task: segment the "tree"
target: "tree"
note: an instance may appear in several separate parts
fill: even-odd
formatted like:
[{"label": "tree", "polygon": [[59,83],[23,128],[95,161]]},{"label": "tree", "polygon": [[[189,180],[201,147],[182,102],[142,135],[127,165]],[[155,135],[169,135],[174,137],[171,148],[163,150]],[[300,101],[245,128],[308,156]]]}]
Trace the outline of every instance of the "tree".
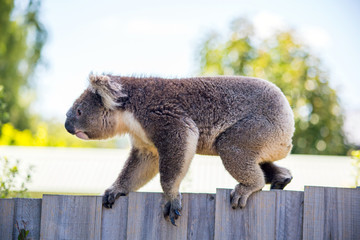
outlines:
[{"label": "tree", "polygon": [[46,39],[47,34],[43,26],[39,20],[40,1],[36,0],[29,0],[25,8],[22,8],[21,5],[15,8],[14,0],[0,0],[0,83],[3,87],[3,100],[6,104],[5,111],[9,113],[9,120],[16,128],[21,129],[29,128],[29,114],[27,110],[29,103],[30,90],[33,83],[29,81],[41,59],[41,51]]},{"label": "tree", "polygon": [[9,116],[9,115],[6,111],[6,109],[5,111],[6,105],[4,99],[3,87],[4,86],[0,85],[0,130],[1,128],[3,123],[7,121]]},{"label": "tree", "polygon": [[293,153],[312,154],[330,154],[341,155],[347,153],[347,148],[344,142],[343,125],[343,117],[336,91],[329,86],[329,75],[324,69],[320,59],[313,54],[310,49],[297,38],[295,31],[284,31],[275,33],[267,39],[260,39],[254,33],[253,25],[244,19],[237,19],[231,23],[230,39],[223,41],[217,33],[213,33],[206,36],[199,49],[200,72],[204,75],[237,75],[252,76],[267,79],[279,86],[286,96],[294,112],[296,129],[293,141],[294,146]]}]

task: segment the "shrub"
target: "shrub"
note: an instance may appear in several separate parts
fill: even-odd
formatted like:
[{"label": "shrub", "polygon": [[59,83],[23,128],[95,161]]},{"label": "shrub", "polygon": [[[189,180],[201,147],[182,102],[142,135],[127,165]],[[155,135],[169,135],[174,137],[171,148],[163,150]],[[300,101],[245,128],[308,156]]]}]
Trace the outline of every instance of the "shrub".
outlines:
[{"label": "shrub", "polygon": [[20,170],[20,161],[16,160],[15,162],[11,161],[6,157],[0,157],[0,198],[17,197],[23,197],[27,196],[27,190],[26,184],[30,182],[31,178],[31,174],[33,167],[29,166],[26,170]]}]

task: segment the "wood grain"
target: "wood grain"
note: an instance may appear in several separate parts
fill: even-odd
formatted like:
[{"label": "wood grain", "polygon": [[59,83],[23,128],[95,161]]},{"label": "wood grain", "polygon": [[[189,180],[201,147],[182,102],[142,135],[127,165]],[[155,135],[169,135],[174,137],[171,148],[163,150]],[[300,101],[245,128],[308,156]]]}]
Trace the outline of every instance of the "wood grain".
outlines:
[{"label": "wood grain", "polygon": [[232,209],[230,203],[230,189],[217,189],[216,198],[215,229],[215,239],[223,240],[228,239],[275,239],[276,233],[275,234],[276,220],[276,192],[271,191],[265,192],[256,192],[249,197],[246,207],[243,209]]},{"label": "wood grain", "polygon": [[0,239],[12,239],[12,235],[14,227],[14,217],[15,213],[14,209],[15,205],[14,199],[0,199]]},{"label": "wood grain", "polygon": [[92,196],[67,196],[45,195],[43,197],[41,223],[41,239],[101,239],[101,211],[102,209],[101,202],[98,197]]},{"label": "wood grain", "polygon": [[[17,223],[20,229],[30,230],[28,236],[27,234],[27,239],[40,239],[40,227],[41,211],[41,207],[42,199],[19,198],[14,199],[15,204],[14,211],[15,209],[14,216],[14,225]],[[13,239],[18,239],[19,232],[17,228],[13,228]]]},{"label": "wood grain", "polygon": [[274,239],[280,240],[284,240],[288,239],[295,240],[302,240],[303,213],[304,193],[296,191],[291,191],[275,190],[276,194],[276,238]]},{"label": "wood grain", "polygon": [[351,189],[320,187],[305,187],[304,200],[304,216],[303,239],[360,239],[360,193],[359,189]]},{"label": "wood grain", "polygon": [[117,199],[112,207],[112,209],[108,209],[104,208],[102,210],[102,224],[101,222],[102,227],[101,231],[102,239],[127,239],[127,230],[128,208],[128,196],[122,196]]},{"label": "wood grain", "polygon": [[214,239],[215,219],[215,202],[216,194],[185,194],[188,198],[188,218],[187,235],[187,239]]},{"label": "wood grain", "polygon": [[128,216],[127,239],[175,239],[186,239],[187,235],[188,217],[188,195],[183,193],[182,204],[182,209],[181,213],[182,215],[176,222],[177,226],[173,226],[170,222],[166,221],[163,216],[163,207],[166,202],[162,193],[129,193]]}]

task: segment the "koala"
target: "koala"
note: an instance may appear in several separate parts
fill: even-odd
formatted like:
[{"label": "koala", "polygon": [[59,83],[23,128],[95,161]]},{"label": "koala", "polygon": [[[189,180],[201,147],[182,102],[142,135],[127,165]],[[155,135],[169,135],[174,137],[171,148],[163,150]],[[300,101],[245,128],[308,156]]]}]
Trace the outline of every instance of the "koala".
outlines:
[{"label": "koala", "polygon": [[268,81],[256,78],[235,76],[200,77],[177,79],[169,79],[153,77],[126,77],[107,74],[101,75],[90,74],[88,87],[76,101],[67,113],[65,127],[69,133],[85,140],[106,139],[114,136],[129,133],[132,144],[132,148],[123,168],[116,180],[104,193],[102,201],[104,207],[111,208],[116,199],[140,188],[152,179],[156,174],[160,172],[160,181],[167,202],[164,207],[164,215],[173,225],[181,214],[181,197],[179,187],[195,154],[219,155],[226,169],[238,183],[230,195],[232,208],[245,207],[248,197],[253,193],[262,189],[265,184],[271,184],[271,189],[282,189],[291,181],[292,176],[289,170],[275,165],[274,161],[285,158],[292,149],[292,138],[294,131],[294,119],[292,110],[286,98],[279,88]]}]

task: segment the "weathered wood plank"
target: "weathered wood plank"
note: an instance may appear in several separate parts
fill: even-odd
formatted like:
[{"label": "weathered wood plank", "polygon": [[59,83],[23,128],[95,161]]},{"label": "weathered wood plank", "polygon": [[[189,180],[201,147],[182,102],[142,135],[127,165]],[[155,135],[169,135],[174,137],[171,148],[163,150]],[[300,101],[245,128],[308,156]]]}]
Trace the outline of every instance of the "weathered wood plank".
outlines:
[{"label": "weathered wood plank", "polygon": [[[17,223],[19,228],[20,229],[30,230],[28,236],[27,234],[27,239],[40,239],[40,230],[41,208],[41,204],[42,200],[40,199],[19,198],[15,198],[14,201],[15,205],[14,210],[15,210],[14,215],[14,225]],[[19,233],[18,229],[14,226],[13,232],[12,239],[17,240]]]},{"label": "weathered wood plank", "polygon": [[15,213],[14,208],[15,204],[14,199],[0,199],[0,239],[12,239],[12,235],[14,226],[14,217]]},{"label": "weathered wood plank", "polygon": [[122,196],[116,200],[114,206],[113,204],[112,209],[108,209],[104,208],[102,210],[102,229],[101,231],[102,239],[127,239],[127,230],[128,208],[128,196]]},{"label": "weathered wood plank", "polygon": [[97,196],[96,198],[95,209],[95,222],[94,235],[94,239],[98,239],[98,240],[102,239],[102,207],[103,209],[102,202],[102,198],[101,196]]},{"label": "weathered wood plank", "polygon": [[101,213],[102,209],[100,197],[92,196],[76,196],[44,195],[42,205],[41,228],[41,239],[100,239],[101,235]]},{"label": "weathered wood plank", "polygon": [[217,189],[216,197],[215,230],[215,239],[223,240],[230,239],[275,239],[276,217],[276,191],[259,192],[252,194],[249,198],[246,207],[243,209],[232,209],[230,203],[230,189]]},{"label": "weathered wood plank", "polygon": [[187,239],[201,239],[205,240],[210,239],[214,239],[215,215],[215,194],[188,194],[188,218],[187,235]]},{"label": "weathered wood plank", "polygon": [[360,233],[360,191],[357,189],[351,189],[316,187],[305,187],[304,200],[304,218],[303,239],[307,240],[308,239],[359,239]]},{"label": "weathered wood plank", "polygon": [[288,239],[295,240],[302,240],[303,222],[303,210],[304,194],[303,192],[291,191],[276,190],[276,240],[284,240]]},{"label": "weathered wood plank", "polygon": [[170,222],[166,221],[163,216],[163,207],[166,202],[162,193],[144,193],[138,192],[129,194],[128,213],[127,239],[167,239],[186,239],[187,235],[188,217],[188,194],[183,194],[182,203],[182,210],[181,212],[182,216],[176,221],[177,227],[173,226]]}]

